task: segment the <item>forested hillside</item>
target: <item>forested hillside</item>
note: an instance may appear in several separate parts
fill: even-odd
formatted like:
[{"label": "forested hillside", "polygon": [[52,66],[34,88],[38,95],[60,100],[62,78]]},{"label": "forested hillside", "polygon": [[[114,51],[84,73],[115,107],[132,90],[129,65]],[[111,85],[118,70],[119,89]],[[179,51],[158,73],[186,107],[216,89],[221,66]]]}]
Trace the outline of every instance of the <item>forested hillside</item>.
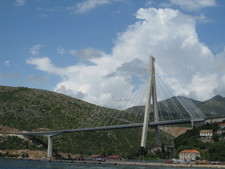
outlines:
[{"label": "forested hillside", "polygon": [[[91,127],[117,124],[132,123],[132,114],[116,110],[103,108],[65,95],[44,90],[32,89],[21,87],[10,87],[0,86],[0,126],[9,127],[23,131],[41,131],[58,130]],[[55,152],[62,152],[82,154],[115,154],[127,156],[133,156],[138,152],[141,135],[141,128],[134,129],[124,129],[108,131],[85,132],[66,134],[54,137],[53,148]],[[1,144],[0,148],[11,149],[19,148],[9,142],[14,142],[15,138],[7,141],[2,136],[0,139]],[[46,149],[47,139],[43,137],[38,137],[39,142],[37,143],[41,149]],[[30,149],[38,149],[30,143],[21,144],[24,142],[16,140],[23,148],[25,145]],[[154,133],[150,132],[148,144],[149,147],[154,144],[154,140],[150,139]],[[121,120],[122,116],[125,120]]]},{"label": "forested hillside", "polygon": [[[175,146],[177,155],[178,155],[180,151],[190,149],[195,149],[201,152],[201,158],[202,160],[219,161],[225,161],[225,145],[224,132],[222,135],[218,135],[217,132],[219,129],[219,123],[212,123],[210,124],[208,123],[204,125],[197,128],[193,128],[192,130],[189,130],[185,133],[177,137],[174,141]],[[208,129],[213,130],[213,136],[211,141],[206,141],[208,142],[203,141],[200,137],[200,132],[201,130],[205,130]]]}]

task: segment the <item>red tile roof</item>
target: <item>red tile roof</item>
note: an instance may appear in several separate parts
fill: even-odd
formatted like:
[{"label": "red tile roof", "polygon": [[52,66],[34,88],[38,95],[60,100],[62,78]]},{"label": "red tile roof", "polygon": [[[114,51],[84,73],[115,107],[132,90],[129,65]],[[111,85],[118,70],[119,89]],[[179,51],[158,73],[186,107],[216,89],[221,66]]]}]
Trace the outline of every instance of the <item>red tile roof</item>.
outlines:
[{"label": "red tile roof", "polygon": [[92,158],[98,158],[102,156],[99,154],[95,154],[90,156]]},{"label": "red tile roof", "polygon": [[199,154],[200,152],[196,150],[184,150],[179,153],[194,153]]}]

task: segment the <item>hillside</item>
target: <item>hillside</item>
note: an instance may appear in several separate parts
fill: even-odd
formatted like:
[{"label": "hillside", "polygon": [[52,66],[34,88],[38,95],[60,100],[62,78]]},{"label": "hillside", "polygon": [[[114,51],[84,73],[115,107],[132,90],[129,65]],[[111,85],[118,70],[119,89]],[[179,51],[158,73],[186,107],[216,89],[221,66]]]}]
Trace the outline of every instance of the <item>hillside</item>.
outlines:
[{"label": "hillside", "polygon": [[160,126],[160,130],[164,131],[164,132],[169,134],[175,138],[181,135],[182,133],[183,135],[186,131],[191,129],[192,128],[182,127],[178,127],[174,126],[170,127],[166,126],[162,126],[161,128]]},{"label": "hillside", "polygon": [[202,102],[197,102],[196,104],[204,114],[208,117],[225,116],[225,97],[223,97],[219,95],[216,96],[206,101]]},{"label": "hillside", "polygon": [[[24,88],[25,87],[12,87],[0,86],[0,129],[16,129],[22,131],[37,131],[58,130],[78,128],[82,128],[117,124],[132,123],[131,119],[133,114],[110,109],[103,108],[65,95],[44,90]],[[109,131],[76,133],[66,134],[54,137],[53,144],[53,148],[55,152],[64,152],[78,154],[115,154],[127,156],[132,156],[136,154],[139,147],[141,135],[141,128],[134,129],[116,130]],[[20,143],[22,148],[35,149],[46,149],[47,139],[44,137],[38,137],[34,145],[21,139],[19,142],[18,138],[10,139],[8,140],[2,136],[0,136],[1,148],[13,149],[17,148],[14,143],[16,142]],[[151,139],[154,133],[150,132],[149,137],[148,146],[154,144],[154,140]],[[122,116],[125,120],[121,120]]]},{"label": "hillside", "polygon": [[[181,135],[174,139],[174,145],[176,149],[176,151],[177,155],[180,151],[190,149],[188,150],[193,149],[197,150],[201,152],[201,160],[220,161],[225,161],[225,150],[224,152],[225,146],[225,136],[224,138],[225,133],[218,133],[219,130],[220,132],[220,125],[219,121],[214,123],[207,123],[203,125],[189,130],[185,133]],[[205,138],[200,136],[200,131],[203,130],[209,130],[210,128],[213,132],[213,136],[209,139],[210,138]],[[224,120],[223,123],[225,122]]]},{"label": "hillside", "polygon": [[133,123],[132,119],[132,114],[125,112],[120,111],[113,109],[109,109],[101,107],[61,94],[44,90],[24,88],[25,87],[8,87],[0,86],[0,125],[7,126],[21,130],[32,130],[39,131],[41,128],[47,130],[62,130],[66,129],[94,127],[98,126],[129,123]]},{"label": "hillside", "polygon": [[[0,131],[41,131],[60,130],[78,128],[82,128],[129,123],[133,123],[132,119],[137,119],[142,123],[144,108],[143,106],[139,106],[131,108],[132,112],[140,112],[138,113],[132,113],[124,112],[112,109],[103,108],[65,95],[44,90],[26,88],[24,87],[12,87],[0,86]],[[138,150],[140,145],[141,133],[141,128],[136,128],[134,129],[124,129],[107,131],[85,132],[66,134],[54,137],[53,144],[54,153],[60,152],[91,155],[92,154],[100,154],[109,155],[114,154],[126,156],[134,156],[138,155]],[[20,149],[39,150],[46,151],[47,142],[47,138],[41,137],[33,138],[31,142],[23,138],[0,136],[0,151],[5,149],[10,150]],[[225,105],[224,98],[220,96],[217,96],[205,102],[194,101],[206,115],[215,115],[224,113]],[[155,143],[154,140],[154,132],[150,129],[147,144],[147,147],[153,147]],[[180,133],[184,132],[184,130],[164,128],[164,131],[176,137]],[[163,136],[163,143],[170,146],[172,142],[172,138],[164,133]],[[21,146],[16,146],[18,142]],[[175,112],[172,116],[176,117]],[[163,102],[158,103],[163,105]]]}]

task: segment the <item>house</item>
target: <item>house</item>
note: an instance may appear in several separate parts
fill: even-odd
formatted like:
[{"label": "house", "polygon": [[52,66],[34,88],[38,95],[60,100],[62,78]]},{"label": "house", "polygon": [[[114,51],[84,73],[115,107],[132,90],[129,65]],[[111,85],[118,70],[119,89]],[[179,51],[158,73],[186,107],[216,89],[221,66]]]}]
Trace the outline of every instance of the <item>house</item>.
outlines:
[{"label": "house", "polygon": [[225,123],[220,123],[219,125],[219,129],[217,130],[217,134],[220,135],[225,135],[222,133],[225,133]]},{"label": "house", "polygon": [[207,138],[205,137],[211,138],[213,135],[213,130],[200,130],[200,137],[202,137]]},{"label": "house", "polygon": [[217,134],[219,137],[219,139],[220,141],[225,140],[225,123],[224,122],[220,122],[222,123],[219,123],[219,129],[217,130]]},{"label": "house", "polygon": [[225,130],[225,123],[220,123],[219,125],[220,129]]},{"label": "house", "polygon": [[156,152],[161,151],[162,151],[162,148],[159,146],[157,145],[153,147],[148,151],[154,154],[156,154]]},{"label": "house", "polygon": [[104,161],[105,160],[104,156],[103,156],[99,154],[93,154],[95,155],[91,155],[88,159],[88,160],[99,161]]},{"label": "house", "polygon": [[179,158],[180,160],[189,161],[195,161],[198,156],[200,159],[200,152],[196,150],[184,150],[179,153]]},{"label": "house", "polygon": [[213,142],[213,138],[212,140],[213,134],[213,130],[209,129],[207,130],[200,130],[200,140],[203,142]]}]

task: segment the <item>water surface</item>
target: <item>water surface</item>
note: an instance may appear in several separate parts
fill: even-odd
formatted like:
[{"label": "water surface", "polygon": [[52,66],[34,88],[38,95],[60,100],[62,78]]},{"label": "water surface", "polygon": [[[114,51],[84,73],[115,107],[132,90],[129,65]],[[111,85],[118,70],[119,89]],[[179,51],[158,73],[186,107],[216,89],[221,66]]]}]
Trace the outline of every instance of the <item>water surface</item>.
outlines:
[{"label": "water surface", "polygon": [[30,161],[26,160],[4,159],[0,159],[0,169],[204,169],[202,168],[189,168],[184,167],[180,168],[164,167],[151,167],[135,166],[115,165],[95,164],[87,164],[79,163],[51,162],[50,162]]}]

